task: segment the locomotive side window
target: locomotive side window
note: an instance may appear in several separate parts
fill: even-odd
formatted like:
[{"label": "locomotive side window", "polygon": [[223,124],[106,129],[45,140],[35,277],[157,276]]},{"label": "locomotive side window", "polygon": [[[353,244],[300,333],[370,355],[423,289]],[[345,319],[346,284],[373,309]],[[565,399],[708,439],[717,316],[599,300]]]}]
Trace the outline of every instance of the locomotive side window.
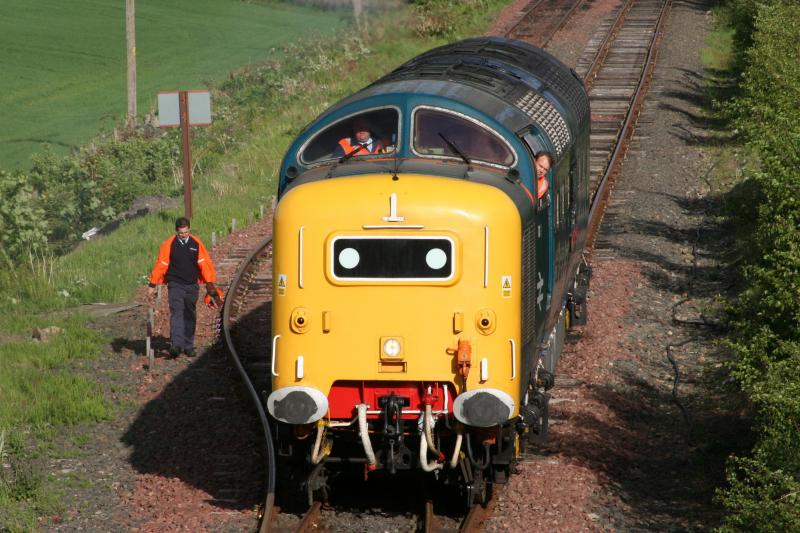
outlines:
[{"label": "locomotive side window", "polygon": [[331,271],[335,278],[346,280],[394,281],[411,280],[446,280],[451,278],[455,272],[454,259],[454,245],[452,240],[446,237],[426,238],[404,237],[336,237],[331,244]]},{"label": "locomotive side window", "polygon": [[354,152],[351,157],[360,157],[374,155],[394,153],[397,147],[399,123],[399,111],[394,108],[386,108],[355,114],[334,123],[313,136],[300,151],[299,161],[305,165],[311,165],[340,158],[349,153]]},{"label": "locomotive side window", "polygon": [[417,108],[414,113],[413,149],[418,155],[456,158],[461,159],[463,155],[469,159],[509,167],[515,163],[515,154],[499,135],[476,122],[459,115],[429,108]]}]

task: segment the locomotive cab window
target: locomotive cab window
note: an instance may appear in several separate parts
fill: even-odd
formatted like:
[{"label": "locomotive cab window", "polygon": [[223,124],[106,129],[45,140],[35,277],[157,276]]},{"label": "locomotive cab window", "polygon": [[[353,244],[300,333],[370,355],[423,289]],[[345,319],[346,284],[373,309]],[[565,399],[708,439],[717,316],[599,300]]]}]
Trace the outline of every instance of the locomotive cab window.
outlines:
[{"label": "locomotive cab window", "polygon": [[465,157],[471,161],[479,161],[509,167],[515,163],[515,153],[499,135],[478,123],[459,115],[429,108],[417,108],[414,113],[413,149],[418,155],[461,159]]},{"label": "locomotive cab window", "polygon": [[348,155],[352,158],[391,154],[396,151],[398,139],[399,111],[393,108],[368,111],[350,116],[334,123],[313,136],[300,151],[299,159],[302,164],[309,165],[342,158]]},{"label": "locomotive cab window", "polygon": [[345,281],[442,281],[451,279],[455,272],[454,252],[455,248],[453,240],[447,237],[413,237],[409,236],[385,237],[341,236],[333,239],[331,243],[330,270],[334,278]]}]

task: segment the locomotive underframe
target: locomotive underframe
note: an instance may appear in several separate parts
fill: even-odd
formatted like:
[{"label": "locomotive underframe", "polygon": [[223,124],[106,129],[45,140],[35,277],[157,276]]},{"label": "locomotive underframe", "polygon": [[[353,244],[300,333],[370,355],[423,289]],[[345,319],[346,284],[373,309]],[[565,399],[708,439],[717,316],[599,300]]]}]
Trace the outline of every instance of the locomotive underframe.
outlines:
[{"label": "locomotive underframe", "polygon": [[[417,452],[425,436],[414,427],[409,428],[401,419],[392,421],[377,420],[370,424],[370,434],[375,447],[376,465],[370,466],[364,454],[359,437],[355,432],[340,428],[326,431],[326,444],[332,452],[316,464],[312,462],[314,429],[300,439],[295,428],[280,423],[276,436],[280,479],[285,481],[278,492],[285,498],[301,496],[309,506],[316,500],[326,500],[332,491],[331,487],[336,477],[349,472],[367,477],[386,475],[426,475],[444,485],[456,487],[465,499],[465,504],[484,503],[489,496],[491,484],[502,484],[507,481],[517,456],[524,429],[521,416],[493,428],[463,428],[460,440],[456,428],[458,424],[451,416],[441,416],[434,432],[435,445],[439,450],[451,452],[459,445],[456,441],[461,440],[460,450],[453,465],[448,457],[445,466],[429,474],[423,472],[421,460]],[[387,420],[391,415],[391,401],[387,406]]]}]

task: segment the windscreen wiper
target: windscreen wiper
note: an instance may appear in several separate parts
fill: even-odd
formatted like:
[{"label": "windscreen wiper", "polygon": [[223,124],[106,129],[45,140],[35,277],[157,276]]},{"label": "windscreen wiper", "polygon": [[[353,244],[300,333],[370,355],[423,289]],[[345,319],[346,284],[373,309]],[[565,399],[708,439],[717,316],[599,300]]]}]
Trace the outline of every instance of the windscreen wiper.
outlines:
[{"label": "windscreen wiper", "polygon": [[445,142],[448,146],[454,152],[467,164],[468,170],[472,170],[472,166],[471,161],[461,149],[452,141],[447,138],[440,132],[438,134]]},{"label": "windscreen wiper", "polygon": [[326,175],[326,179],[332,177],[332,173],[338,165],[347,161],[353,157],[356,153],[363,149],[362,145],[358,144],[355,148],[345,155],[337,160],[331,167]]}]

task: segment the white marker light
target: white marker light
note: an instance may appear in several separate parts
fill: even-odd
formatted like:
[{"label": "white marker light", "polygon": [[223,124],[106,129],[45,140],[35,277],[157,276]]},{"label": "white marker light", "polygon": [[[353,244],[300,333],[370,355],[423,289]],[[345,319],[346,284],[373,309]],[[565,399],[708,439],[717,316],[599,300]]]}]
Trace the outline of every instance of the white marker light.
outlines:
[{"label": "white marker light", "polygon": [[447,259],[447,255],[442,249],[434,248],[427,252],[426,257],[426,262],[428,266],[432,269],[436,270],[440,269],[445,266]]},{"label": "white marker light", "polygon": [[357,250],[353,248],[344,248],[339,254],[338,260],[341,266],[347,269],[351,269],[356,267],[360,261],[360,256]]},{"label": "white marker light", "polygon": [[383,351],[386,356],[391,357],[395,357],[400,354],[401,349],[401,345],[399,340],[395,339],[387,339],[383,345]]}]

